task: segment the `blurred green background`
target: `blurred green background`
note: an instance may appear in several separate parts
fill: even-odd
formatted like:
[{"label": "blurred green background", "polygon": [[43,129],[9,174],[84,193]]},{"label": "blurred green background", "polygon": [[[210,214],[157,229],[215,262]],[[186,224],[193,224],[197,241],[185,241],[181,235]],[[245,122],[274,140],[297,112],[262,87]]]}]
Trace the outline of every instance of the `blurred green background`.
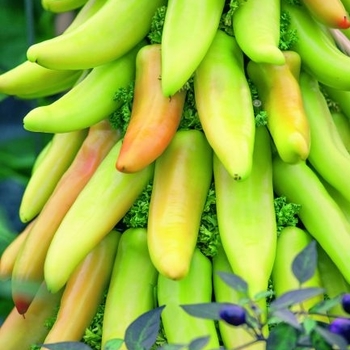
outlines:
[{"label": "blurred green background", "polygon": [[[28,111],[44,101],[22,100],[0,94],[0,256],[8,244],[24,229],[24,225],[20,222],[18,212],[22,194],[30,176],[32,166],[37,155],[52,135],[47,135],[25,131],[22,126],[22,119]],[[44,10],[41,5],[41,0],[0,0],[0,74],[12,68],[26,60],[26,50],[31,44],[54,36],[55,30],[55,15]],[[0,325],[13,305],[9,294],[9,280],[0,280]]]}]

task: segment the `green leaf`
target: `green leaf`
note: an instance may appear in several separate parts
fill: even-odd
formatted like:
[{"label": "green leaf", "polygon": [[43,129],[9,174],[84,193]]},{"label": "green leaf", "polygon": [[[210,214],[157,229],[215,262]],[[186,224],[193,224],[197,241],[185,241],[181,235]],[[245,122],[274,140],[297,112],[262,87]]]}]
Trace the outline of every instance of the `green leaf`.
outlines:
[{"label": "green leaf", "polygon": [[116,350],[120,349],[124,342],[124,340],[122,339],[112,339],[108,341],[107,341],[105,345],[104,350]]},{"label": "green leaf", "polygon": [[298,331],[293,327],[288,324],[281,323],[271,329],[266,345],[266,350],[278,350],[295,349],[297,343],[298,337]]},{"label": "green leaf", "polygon": [[332,347],[319,332],[313,331],[311,334],[310,339],[311,337],[311,344],[314,349],[321,350],[331,350],[332,348]]},{"label": "green leaf", "polygon": [[283,294],[279,297],[272,301],[270,305],[270,310],[273,311],[280,309],[287,308],[293,305],[304,301],[310,298],[324,293],[324,289],[323,288],[313,287],[307,287],[309,288],[305,288],[297,290],[290,291]]},{"label": "green leaf", "polygon": [[159,331],[160,325],[160,319],[161,313],[165,306],[161,306],[144,313],[129,325],[126,331],[125,336],[125,343],[128,349],[139,350],[148,350],[152,347],[156,340]]},{"label": "green leaf", "polygon": [[38,346],[44,347],[45,348],[49,350],[91,350],[91,348],[85,344],[81,342],[66,341],[68,342],[64,342],[45,344],[39,344]]},{"label": "green leaf", "polygon": [[305,282],[311,278],[315,273],[317,265],[317,254],[316,241],[312,240],[295,258],[292,263],[292,270],[295,276],[299,282],[301,284]]},{"label": "green leaf", "polygon": [[246,281],[242,278],[239,276],[232,273],[220,271],[216,272],[220,277],[226,284],[234,289],[238,292],[242,293],[246,295],[248,294],[248,285]]},{"label": "green leaf", "polygon": [[230,305],[234,305],[231,303],[207,302],[209,303],[200,303],[192,304],[180,305],[184,310],[186,312],[191,315],[195,317],[206,319],[216,320],[220,320],[219,311],[224,307]]},{"label": "green leaf", "polygon": [[334,307],[340,304],[342,297],[342,295],[340,295],[333,298],[325,300],[323,300],[314,305],[308,310],[310,314],[311,313],[325,313]]},{"label": "green leaf", "polygon": [[303,329],[302,328],[295,314],[288,309],[278,309],[271,313],[272,316],[275,317],[281,321],[285,322],[286,323],[299,330]]},{"label": "green leaf", "polygon": [[323,327],[317,326],[316,328],[315,326],[315,330],[328,344],[337,346],[339,350],[344,350],[348,349],[346,340],[341,336],[337,334],[331,332]]},{"label": "green leaf", "polygon": [[317,325],[317,322],[313,319],[309,317],[308,317],[304,320],[303,324],[305,332],[309,335],[315,329]]},{"label": "green leaf", "polygon": [[162,345],[163,346],[157,348],[157,350],[177,350],[187,348],[187,345],[175,344],[166,344]]},{"label": "green leaf", "polygon": [[188,350],[200,350],[204,349],[204,347],[208,344],[210,337],[208,336],[204,336],[199,338],[198,338],[191,341],[188,347]]}]

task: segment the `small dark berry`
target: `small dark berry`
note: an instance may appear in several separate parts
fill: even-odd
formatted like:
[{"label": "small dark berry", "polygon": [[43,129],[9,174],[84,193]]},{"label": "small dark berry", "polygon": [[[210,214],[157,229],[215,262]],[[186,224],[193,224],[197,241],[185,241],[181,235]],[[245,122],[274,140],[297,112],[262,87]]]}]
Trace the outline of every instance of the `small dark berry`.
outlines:
[{"label": "small dark berry", "polygon": [[350,319],[342,318],[336,318],[330,323],[328,328],[330,332],[343,336],[350,345]]},{"label": "small dark berry", "polygon": [[226,322],[232,325],[237,326],[244,324],[246,321],[246,312],[244,308],[238,305],[232,304],[231,305],[227,305],[222,308],[219,313],[220,318]]},{"label": "small dark berry", "polygon": [[350,293],[347,293],[342,296],[342,306],[345,312],[349,313],[350,315]]}]

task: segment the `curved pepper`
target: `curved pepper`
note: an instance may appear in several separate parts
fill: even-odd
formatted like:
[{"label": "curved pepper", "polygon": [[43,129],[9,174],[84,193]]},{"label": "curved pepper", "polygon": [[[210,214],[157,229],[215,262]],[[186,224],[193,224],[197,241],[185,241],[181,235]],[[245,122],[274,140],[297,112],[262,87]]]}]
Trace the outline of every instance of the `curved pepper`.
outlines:
[{"label": "curved pepper", "polygon": [[350,245],[350,226],[341,210],[323,185],[316,174],[304,161],[294,165],[290,165],[282,161],[278,156],[273,161],[273,184],[275,192],[278,196],[285,196],[289,202],[301,204],[301,208],[299,214],[300,219],[306,229],[322,247],[338,268],[349,284],[350,281],[350,251],[348,248]]},{"label": "curved pepper", "polygon": [[153,176],[153,164],[134,174],[125,174],[115,170],[115,161],[120,151],[122,140],[119,140],[109,152],[97,168],[93,175],[74,202],[64,217],[51,242],[46,257],[44,267],[44,274],[46,282],[50,291],[54,292],[60,289],[67,281],[72,272],[82,260],[115,226],[121,220]]},{"label": "curved pepper", "polygon": [[320,90],[318,81],[312,75],[303,72],[300,77],[300,85],[302,93],[303,102],[310,126],[311,136],[312,141],[308,160],[316,170],[320,176],[324,178],[327,182],[335,188],[346,198],[350,201],[349,181],[350,175],[350,155],[345,146],[336,127],[330,111],[328,107],[326,99]]},{"label": "curved pepper", "polygon": [[[233,271],[248,283],[250,295],[253,299],[256,294],[267,290],[269,277],[272,269],[275,253],[277,235],[276,220],[274,206],[274,194],[272,184],[272,171],[270,137],[266,128],[262,126],[256,129],[254,154],[252,172],[246,180],[239,182],[235,181],[227,172],[216,156],[214,156],[214,177],[216,194],[217,216],[220,238],[228,260]],[[259,303],[263,311],[266,307],[265,301],[260,299]]]},{"label": "curved pepper", "polygon": [[108,286],[117,249],[120,239],[121,233],[113,229],[83,260],[73,273],[67,282],[62,295],[59,308],[56,319],[53,326],[48,333],[43,343],[46,344],[67,341],[80,341],[82,338],[86,329],[90,324],[102,300],[105,291]]},{"label": "curved pepper", "polygon": [[262,62],[279,65],[285,63],[285,58],[278,46],[280,37],[280,0],[250,0],[248,1],[241,1],[239,7],[234,11],[232,19],[233,29],[233,33],[242,51],[252,60],[256,62]]},{"label": "curved pepper", "polygon": [[161,54],[162,58],[162,72],[161,77],[162,89],[164,96],[168,97],[173,95],[182,88],[194,72],[203,58],[213,39],[218,28],[225,2],[224,0],[194,0],[190,1],[184,0],[168,0],[167,7],[164,23],[161,42],[162,48]]},{"label": "curved pepper", "polygon": [[[275,260],[271,276],[272,278],[274,292],[277,298],[278,297],[287,292],[294,290],[299,289],[300,285],[291,268],[294,258],[312,241],[312,237],[306,230],[293,226],[287,226],[282,229],[278,238],[277,243]],[[317,303],[321,302],[324,298],[323,294],[321,294],[306,300],[300,304],[292,306],[294,311],[308,310]],[[301,288],[314,287],[323,288],[320,273],[316,266],[316,270],[311,278],[302,284]],[[329,322],[328,317],[324,316],[312,315],[312,318],[325,322]]]},{"label": "curved pepper", "polygon": [[[157,283],[158,272],[150,260],[147,243],[147,230],[143,228],[131,228],[122,233],[113,267],[113,270],[108,289],[103,318],[102,339],[102,348],[105,348],[107,341],[114,339],[123,339],[127,328],[136,318],[155,307],[154,289]],[[121,349],[126,349],[124,343]]]},{"label": "curved pepper", "polygon": [[22,222],[28,222],[38,215],[51,195],[60,179],[71,164],[80,148],[88,132],[89,131],[86,129],[65,133],[60,133],[54,134],[49,147],[44,158],[36,168],[32,174],[22,196],[19,211],[19,216]]},{"label": "curved pepper", "polygon": [[252,165],[255,129],[255,122],[253,106],[250,89],[245,75],[243,61],[243,54],[234,38],[218,30],[207,53],[195,72],[194,83],[195,100],[199,118],[204,132],[209,143],[231,176],[238,180],[244,180],[249,176]]},{"label": "curved pepper", "polygon": [[329,0],[325,1],[321,0],[303,0],[302,2],[309,11],[314,18],[321,23],[326,26],[332,28],[346,29],[350,27],[349,15],[343,4],[342,0]]},{"label": "curved pepper", "polygon": [[136,71],[134,95],[131,113],[131,118],[124,137],[122,146],[117,160],[116,167],[119,171],[130,173],[138,171],[142,169],[154,161],[157,157],[161,155],[170,142],[176,131],[180,123],[186,95],[186,90],[182,90],[176,93],[170,98],[164,96],[162,92],[160,79],[161,71],[161,46],[157,44],[153,44],[141,48],[136,57]]},{"label": "curved pepper", "polygon": [[282,3],[282,9],[290,14],[290,28],[296,30],[298,38],[291,49],[297,52],[300,56],[304,69],[314,76],[319,82],[334,88],[342,90],[350,90],[350,57],[340,51],[334,42],[330,40],[329,36],[324,30],[311,16],[306,10],[299,6],[291,5],[284,1]]},{"label": "curved pepper", "polygon": [[192,258],[189,271],[186,277],[179,281],[175,281],[160,274],[158,277],[157,292],[158,302],[160,306],[165,305],[161,315],[162,323],[168,343],[187,344],[198,337],[209,336],[209,341],[203,349],[219,349],[219,341],[214,321],[205,319],[197,318],[188,314],[182,309],[180,305],[203,303],[211,302],[212,294],[212,265],[209,259],[206,257],[196,248]]},{"label": "curved pepper", "polygon": [[12,293],[13,299],[20,313],[24,313],[30,302],[33,296],[27,293],[23,294],[23,289],[28,284],[38,283],[44,279],[44,263],[49,246],[56,231],[69,209],[73,204],[77,197],[93,175],[99,165],[110,150],[120,138],[120,133],[112,128],[108,121],[104,120],[90,128],[87,136],[82,144],[73,161],[61,178],[45,205],[37,217],[35,224],[31,228],[30,235],[20,251],[16,259],[12,274]]},{"label": "curved pepper", "polygon": [[158,271],[169,278],[178,279],[185,277],[188,272],[193,252],[197,241],[202,213],[212,178],[212,151],[203,133],[197,130],[185,130],[177,132],[166,150],[155,162],[155,167],[148,219],[148,243],[151,259]]},{"label": "curved pepper", "polygon": [[296,52],[290,51],[283,52],[287,62],[283,65],[274,65],[250,61],[247,66],[247,72],[249,77],[253,82],[256,87],[264,109],[267,113],[267,126],[270,132],[278,153],[285,162],[290,163],[295,163],[308,157],[311,143],[309,126],[305,111],[298,81],[301,62],[300,57]]}]

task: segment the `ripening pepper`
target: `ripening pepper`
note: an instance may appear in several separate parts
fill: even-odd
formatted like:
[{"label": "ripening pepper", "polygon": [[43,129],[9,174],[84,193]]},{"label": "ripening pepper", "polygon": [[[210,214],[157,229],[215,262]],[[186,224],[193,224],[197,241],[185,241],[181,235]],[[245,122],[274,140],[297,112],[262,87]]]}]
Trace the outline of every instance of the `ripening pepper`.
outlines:
[{"label": "ripening pepper", "polygon": [[212,179],[212,151],[203,133],[197,130],[183,130],[177,132],[165,151],[155,162],[155,167],[148,219],[148,232],[147,237],[149,250],[152,262],[160,273],[169,278],[176,280],[183,278],[188,273],[192,257],[197,241],[202,213]]}]

